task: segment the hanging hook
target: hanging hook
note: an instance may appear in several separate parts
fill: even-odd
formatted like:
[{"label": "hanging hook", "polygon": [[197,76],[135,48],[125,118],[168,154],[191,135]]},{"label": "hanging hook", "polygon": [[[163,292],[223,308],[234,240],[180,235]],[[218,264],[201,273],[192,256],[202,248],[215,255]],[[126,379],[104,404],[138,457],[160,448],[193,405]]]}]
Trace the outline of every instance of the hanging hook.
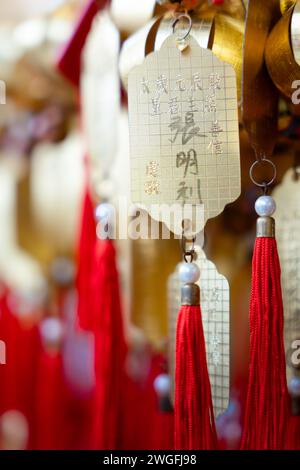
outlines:
[{"label": "hanging hook", "polygon": [[[195,255],[195,243],[196,237],[193,237],[193,238],[189,240],[185,237],[184,233],[184,229],[182,233],[181,244],[181,248],[183,256],[185,262],[193,262]],[[191,244],[191,247],[187,247],[188,244]]]}]

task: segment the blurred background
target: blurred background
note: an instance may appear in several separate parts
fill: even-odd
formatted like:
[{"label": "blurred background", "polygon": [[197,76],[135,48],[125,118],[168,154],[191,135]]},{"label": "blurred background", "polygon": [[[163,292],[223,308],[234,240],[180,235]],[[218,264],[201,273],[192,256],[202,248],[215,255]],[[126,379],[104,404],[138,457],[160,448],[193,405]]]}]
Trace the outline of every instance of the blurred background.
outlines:
[{"label": "blurred background", "polygon": [[[129,159],[126,82],[129,69],[139,62],[147,49],[151,50],[157,29],[156,20],[167,10],[151,0],[114,0],[108,2],[81,0],[2,0],[0,7],[0,78],[1,82],[0,133],[0,338],[6,345],[6,364],[0,364],[0,448],[5,449],[87,449],[95,447],[92,439],[95,404],[94,335],[77,327],[78,288],[77,283],[79,238],[82,225],[83,202],[88,185],[95,206],[101,201],[129,195]],[[129,397],[126,422],[118,432],[127,436],[119,448],[172,448],[172,406],[164,397],[169,394],[168,355],[168,320],[167,281],[181,258],[179,240],[122,240],[116,242],[117,260],[120,275],[125,337],[128,348],[126,366],[130,382],[126,389]],[[205,253],[230,284],[230,406],[220,423],[222,442],[225,447],[234,448],[238,445],[241,430],[240,423],[247,377],[248,357],[248,307],[251,273],[251,263],[256,218],[253,208],[258,192],[249,179],[249,169],[254,157],[245,132],[240,125],[242,195],[219,216],[209,221],[205,231]],[[220,15],[214,24],[217,31],[227,18],[235,31],[227,30],[237,48],[233,51],[225,43],[221,55],[234,58],[240,71],[241,53],[240,38],[243,33],[244,12],[242,2],[203,2],[199,16],[209,21]],[[299,136],[299,123],[282,101],[280,123],[281,135],[276,148],[277,184],[295,160],[294,136]],[[219,35],[210,38],[218,52]],[[120,51],[125,42],[120,60]]]}]

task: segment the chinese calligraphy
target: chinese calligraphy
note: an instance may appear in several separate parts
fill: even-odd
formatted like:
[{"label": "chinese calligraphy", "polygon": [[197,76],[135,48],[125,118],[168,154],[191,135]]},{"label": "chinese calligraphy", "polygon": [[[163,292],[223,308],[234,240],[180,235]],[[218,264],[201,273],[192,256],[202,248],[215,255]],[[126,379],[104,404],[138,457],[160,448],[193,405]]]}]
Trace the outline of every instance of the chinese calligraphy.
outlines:
[{"label": "chinese calligraphy", "polygon": [[191,149],[186,153],[182,151],[177,154],[176,163],[176,167],[179,168],[184,165],[184,178],[185,178],[187,174],[188,168],[192,168],[193,169],[189,172],[192,174],[197,175],[198,173],[198,164],[197,157],[196,153],[194,149]]},{"label": "chinese calligraphy", "polygon": [[147,176],[156,177],[157,177],[159,166],[159,164],[155,161],[150,161],[146,168],[146,172]]},{"label": "chinese calligraphy", "polygon": [[220,350],[219,348],[220,342],[221,342],[219,337],[218,334],[213,334],[210,340],[211,352],[212,361],[215,366],[219,365],[221,358]]},{"label": "chinese calligraphy", "polygon": [[159,194],[159,183],[160,182],[151,180],[152,181],[147,181],[145,184],[145,193],[149,195],[158,194]]},{"label": "chinese calligraphy", "polygon": [[[210,141],[207,147],[215,156],[223,153],[222,143],[220,136],[223,130],[217,118],[217,90],[221,89],[221,76],[217,73],[212,73],[204,79],[200,72],[193,72],[188,80],[186,76],[179,74],[173,80],[168,78],[164,73],[160,73],[156,78],[150,80],[148,76],[142,76],[141,81],[141,95],[149,95],[149,105],[150,115],[154,117],[163,115],[167,112],[170,117],[170,121],[167,125],[171,135],[168,140],[171,144],[182,145],[183,149],[176,154],[176,166],[178,170],[183,169],[182,178],[179,182],[176,192],[176,199],[184,203],[190,199],[196,197],[198,201],[202,202],[201,198],[198,159],[197,153],[194,148],[184,149],[186,145],[197,139],[205,139],[209,137]],[[160,184],[158,178],[158,162],[150,161],[146,168],[146,176],[152,178],[145,182],[145,193],[149,195],[157,195],[160,191]],[[207,133],[202,132],[200,124],[202,121],[201,116],[205,113],[212,113],[210,128]],[[190,175],[195,176],[193,185],[188,179]]]},{"label": "chinese calligraphy", "polygon": [[213,122],[212,122],[210,131],[211,139],[211,140],[208,146],[208,149],[211,149],[214,154],[219,155],[223,153],[222,144],[223,143],[219,141],[219,134],[223,131],[219,124],[217,120]]},{"label": "chinese calligraphy", "polygon": [[184,123],[181,116],[177,116],[173,117],[171,122],[168,127],[170,128],[171,132],[175,131],[174,136],[170,139],[169,139],[171,143],[175,143],[178,135],[181,135],[181,141],[182,145],[186,145],[193,137],[197,137],[204,138],[205,134],[200,134],[200,127],[195,125],[194,114],[195,111],[189,111],[185,113]]},{"label": "chinese calligraphy", "polygon": [[146,167],[146,175],[152,179],[145,182],[145,193],[148,195],[158,195],[160,187],[159,182],[156,178],[157,178],[159,169],[159,164],[155,161],[150,161]]}]

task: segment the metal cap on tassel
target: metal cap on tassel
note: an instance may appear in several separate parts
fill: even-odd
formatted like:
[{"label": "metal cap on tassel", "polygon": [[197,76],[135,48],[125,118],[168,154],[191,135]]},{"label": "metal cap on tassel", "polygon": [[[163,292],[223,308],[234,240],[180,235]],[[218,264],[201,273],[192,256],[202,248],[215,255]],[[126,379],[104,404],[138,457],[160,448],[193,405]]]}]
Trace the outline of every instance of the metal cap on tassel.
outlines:
[{"label": "metal cap on tassel", "polygon": [[274,218],[267,216],[262,216],[257,219],[256,228],[256,236],[257,238],[261,237],[265,237],[274,238],[275,236],[275,222]]},{"label": "metal cap on tassel", "polygon": [[181,305],[196,306],[200,305],[200,289],[198,285],[193,283],[185,283],[181,288]]},{"label": "metal cap on tassel", "polygon": [[[194,237],[191,241],[191,246],[188,250],[187,245],[188,242],[183,233],[182,238],[182,247],[184,262],[181,263],[179,269],[179,278],[182,284],[181,291],[181,306],[200,306],[200,288],[196,283],[200,277],[200,270],[198,265],[193,261],[196,255],[194,247],[195,239]],[[190,262],[187,260],[190,259]]]}]

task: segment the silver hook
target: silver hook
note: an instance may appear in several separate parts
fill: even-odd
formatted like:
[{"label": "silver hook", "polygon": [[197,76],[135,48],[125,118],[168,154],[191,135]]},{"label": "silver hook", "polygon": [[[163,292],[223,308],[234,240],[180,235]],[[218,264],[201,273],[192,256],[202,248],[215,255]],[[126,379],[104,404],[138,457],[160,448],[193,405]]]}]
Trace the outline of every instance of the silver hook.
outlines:
[{"label": "silver hook", "polygon": [[191,31],[192,27],[192,20],[190,16],[186,13],[181,13],[183,14],[179,14],[175,19],[172,24],[173,31],[173,35],[175,32],[175,28],[180,19],[185,18],[187,19],[189,23],[187,32],[182,36],[178,37],[178,41],[184,41],[189,35]]}]

